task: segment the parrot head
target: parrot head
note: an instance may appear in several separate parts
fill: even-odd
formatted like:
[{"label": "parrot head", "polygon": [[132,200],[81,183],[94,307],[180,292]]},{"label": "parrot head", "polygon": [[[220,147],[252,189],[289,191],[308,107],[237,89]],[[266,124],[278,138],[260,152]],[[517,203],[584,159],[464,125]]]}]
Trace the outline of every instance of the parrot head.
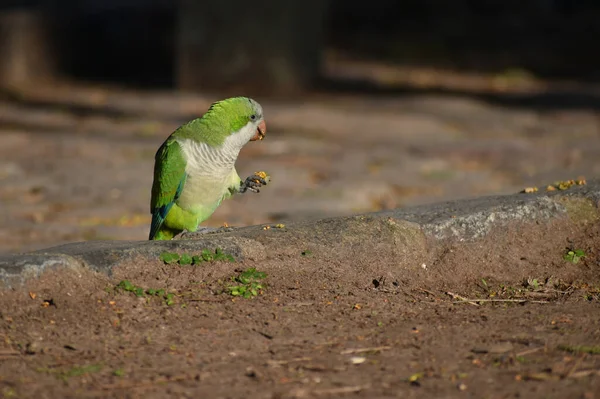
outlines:
[{"label": "parrot head", "polygon": [[215,123],[221,126],[219,130],[226,135],[241,134],[245,137],[245,142],[249,141],[264,140],[266,133],[266,126],[261,105],[253,99],[246,97],[234,97],[215,102],[210,107],[202,119],[208,123]]}]

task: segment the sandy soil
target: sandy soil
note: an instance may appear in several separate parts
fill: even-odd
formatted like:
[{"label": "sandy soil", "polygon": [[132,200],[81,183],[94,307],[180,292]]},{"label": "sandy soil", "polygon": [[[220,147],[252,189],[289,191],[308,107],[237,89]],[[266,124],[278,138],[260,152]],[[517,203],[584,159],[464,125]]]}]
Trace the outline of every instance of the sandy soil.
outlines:
[{"label": "sandy soil", "polygon": [[[21,290],[0,292],[0,391],[7,397],[127,397],[298,398],[331,397],[377,398],[382,397],[595,398],[600,389],[600,327],[597,315],[600,311],[600,228],[594,225],[585,230],[564,224],[545,228],[516,226],[493,234],[487,239],[472,244],[448,243],[431,254],[420,254],[429,261],[424,267],[407,267],[406,259],[375,253],[310,254],[298,246],[296,255],[257,261],[203,263],[199,266],[166,265],[158,259],[134,259],[119,265],[111,278],[83,270],[51,271]],[[230,279],[251,268],[267,274],[255,296],[249,299],[231,296],[227,287],[241,285]],[[139,296],[116,287],[123,279],[142,289],[165,289],[164,294]],[[568,242],[586,252],[586,257],[574,265],[561,257]]]}]

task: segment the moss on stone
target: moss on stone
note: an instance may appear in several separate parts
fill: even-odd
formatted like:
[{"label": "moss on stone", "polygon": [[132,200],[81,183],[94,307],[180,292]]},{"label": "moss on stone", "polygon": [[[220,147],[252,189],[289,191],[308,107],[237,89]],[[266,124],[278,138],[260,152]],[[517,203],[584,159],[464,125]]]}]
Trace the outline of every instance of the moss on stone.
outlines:
[{"label": "moss on stone", "polygon": [[559,199],[559,201],[565,208],[570,219],[577,224],[586,224],[598,221],[600,218],[600,214],[599,210],[591,200],[586,198],[566,196]]}]

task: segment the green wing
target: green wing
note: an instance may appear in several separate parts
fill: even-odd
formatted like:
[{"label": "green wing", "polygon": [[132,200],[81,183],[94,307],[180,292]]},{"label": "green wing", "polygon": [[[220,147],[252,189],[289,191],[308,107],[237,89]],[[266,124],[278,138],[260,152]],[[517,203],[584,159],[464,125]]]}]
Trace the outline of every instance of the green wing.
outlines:
[{"label": "green wing", "polygon": [[158,150],[155,156],[154,179],[152,188],[151,205],[152,220],[149,238],[151,241],[162,225],[169,211],[173,205],[178,199],[185,184],[186,178],[185,168],[186,164],[180,145],[174,138],[169,137]]}]

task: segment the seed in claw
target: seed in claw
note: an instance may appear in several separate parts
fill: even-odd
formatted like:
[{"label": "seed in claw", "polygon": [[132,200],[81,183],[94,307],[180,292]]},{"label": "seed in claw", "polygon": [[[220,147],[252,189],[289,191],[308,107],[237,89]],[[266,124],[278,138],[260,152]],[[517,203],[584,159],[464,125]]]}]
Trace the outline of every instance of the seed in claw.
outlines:
[{"label": "seed in claw", "polygon": [[[262,171],[257,171],[259,172],[255,172],[254,175],[259,177],[262,179],[264,179],[267,183],[270,181],[270,177],[266,172]],[[253,180],[258,183],[260,182],[257,180]]]}]

